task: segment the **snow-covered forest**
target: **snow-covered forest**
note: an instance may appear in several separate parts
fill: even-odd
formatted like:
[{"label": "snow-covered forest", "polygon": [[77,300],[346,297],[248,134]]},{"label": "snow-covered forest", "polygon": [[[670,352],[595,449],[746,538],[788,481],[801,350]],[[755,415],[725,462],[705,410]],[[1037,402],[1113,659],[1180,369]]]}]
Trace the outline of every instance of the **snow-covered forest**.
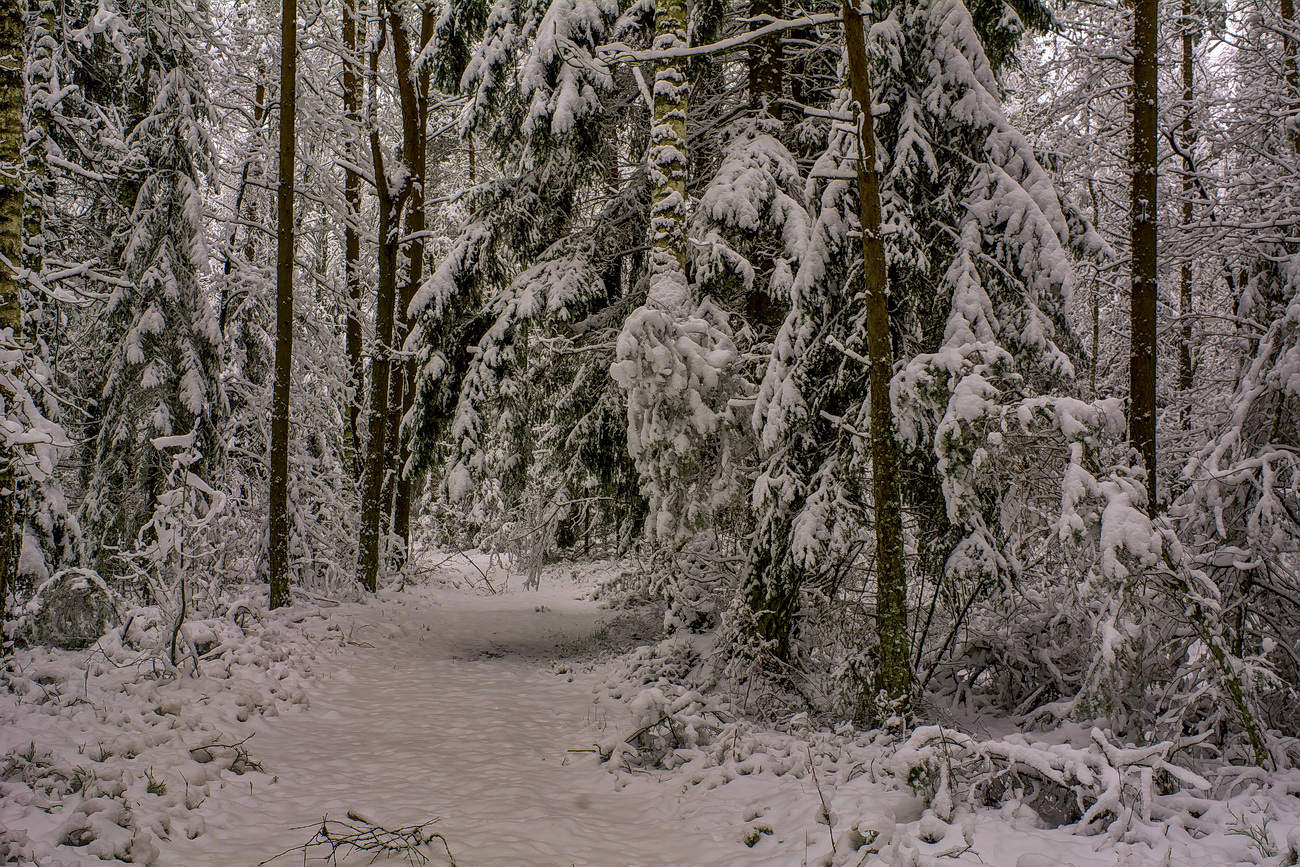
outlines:
[{"label": "snow-covered forest", "polygon": [[1300,15],[1293,0],[311,0],[0,0],[0,863],[617,865],[1300,865]]}]

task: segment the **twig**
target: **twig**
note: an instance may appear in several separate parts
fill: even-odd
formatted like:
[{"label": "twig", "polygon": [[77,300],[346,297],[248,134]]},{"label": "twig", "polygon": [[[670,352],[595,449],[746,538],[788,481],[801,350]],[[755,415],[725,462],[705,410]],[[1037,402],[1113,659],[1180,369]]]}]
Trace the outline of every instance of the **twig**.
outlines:
[{"label": "twig", "polygon": [[831,846],[832,854],[836,854],[836,846],[834,836],[833,821],[830,809],[820,785],[810,747],[806,743],[805,746],[807,751],[810,771],[822,806],[822,814],[826,821]]},{"label": "twig", "polygon": [[428,827],[438,821],[437,817],[419,824],[387,828],[363,816],[354,810],[347,810],[346,818],[351,821],[333,820],[324,815],[318,825],[298,826],[291,830],[315,829],[315,834],[304,843],[285,850],[259,863],[258,867],[271,863],[289,854],[301,852],[305,861],[313,848],[322,846],[330,848],[324,856],[324,862],[336,864],[352,850],[372,853],[372,861],[385,856],[391,857],[400,855],[411,865],[428,864],[431,859],[426,851],[434,840],[440,842],[451,867],[456,867],[456,861],[447,841],[443,835],[429,831]]}]

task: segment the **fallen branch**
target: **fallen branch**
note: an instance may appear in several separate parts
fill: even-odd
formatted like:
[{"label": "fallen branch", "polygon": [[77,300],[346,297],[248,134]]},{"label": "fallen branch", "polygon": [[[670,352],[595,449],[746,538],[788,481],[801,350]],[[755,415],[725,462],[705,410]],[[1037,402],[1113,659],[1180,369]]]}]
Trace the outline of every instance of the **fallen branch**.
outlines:
[{"label": "fallen branch", "polygon": [[440,834],[427,830],[437,817],[420,824],[389,828],[380,825],[352,810],[348,810],[345,820],[332,820],[325,816],[318,825],[298,826],[292,830],[316,829],[314,835],[302,844],[295,846],[259,863],[259,867],[273,862],[287,855],[300,852],[306,858],[321,847],[326,847],[329,851],[320,855],[326,863],[337,864],[354,851],[371,853],[372,861],[384,857],[401,857],[413,866],[430,863],[432,855],[440,854],[430,846],[435,840],[439,842],[451,867],[456,867],[456,861],[445,838]]}]

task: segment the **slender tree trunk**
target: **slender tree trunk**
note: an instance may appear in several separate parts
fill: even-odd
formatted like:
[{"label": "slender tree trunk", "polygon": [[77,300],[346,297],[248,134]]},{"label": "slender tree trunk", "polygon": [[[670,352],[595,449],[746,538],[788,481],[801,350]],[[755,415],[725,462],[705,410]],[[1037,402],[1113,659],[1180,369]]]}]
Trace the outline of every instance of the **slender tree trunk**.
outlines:
[{"label": "slender tree trunk", "polygon": [[394,217],[394,203],[382,175],[383,163],[376,132],[371,132],[373,157],[380,180],[378,239],[378,279],[373,349],[371,355],[371,398],[368,414],[368,446],[363,485],[360,541],[361,545],[362,585],[370,592],[377,591],[380,562],[379,542],[386,512],[383,493],[386,469],[388,405],[381,397],[390,393],[391,351],[396,293],[397,226]]},{"label": "slender tree trunk", "polygon": [[[346,417],[347,423],[345,453],[355,479],[361,480],[360,437],[360,409],[362,402],[364,366],[362,352],[360,253],[360,232],[361,178],[353,171],[345,169],[345,193],[344,258],[347,305],[345,328],[345,347],[349,374]],[[356,139],[361,128],[360,95],[357,71],[359,0],[344,0],[343,19],[343,38],[346,55],[342,76],[343,98],[349,141],[348,154],[354,162],[360,161]]]},{"label": "slender tree trunk", "polygon": [[[248,193],[254,166],[259,162],[262,151],[259,145],[243,161],[233,212],[237,215],[243,215],[244,222],[250,227],[255,223],[256,215],[254,204]],[[255,87],[254,98],[254,128],[260,132],[266,111],[265,107],[266,85],[261,79],[263,71],[259,68],[259,80]],[[223,275],[228,277],[233,273],[235,266],[234,252],[240,227],[237,219],[229,235],[223,270]],[[222,281],[221,296],[219,303],[219,329],[224,337],[232,299],[226,295],[230,281]],[[244,259],[247,263],[254,260],[253,230],[245,227]]]},{"label": "slender tree trunk", "polygon": [[1157,76],[1158,0],[1134,0],[1133,73],[1132,104],[1131,303],[1129,440],[1138,453],[1147,473],[1148,511],[1158,509],[1156,425],[1157,335],[1157,299],[1158,277],[1156,209],[1157,201]]},{"label": "slender tree trunk", "polygon": [[[387,464],[387,434],[389,409],[386,397],[389,393],[392,363],[392,348],[397,288],[398,217],[409,186],[409,174],[398,192],[390,188],[377,124],[371,115],[368,119],[370,148],[379,208],[378,237],[378,281],[376,297],[375,332],[371,357],[371,397],[368,413],[368,443],[362,494],[360,539],[361,555],[361,584],[370,592],[377,591],[380,562],[380,537],[387,512],[384,501],[384,486]],[[373,83],[378,73],[378,47],[370,55],[370,75]]]},{"label": "slender tree trunk", "polygon": [[[1090,395],[1095,398],[1097,394],[1097,375],[1099,363],[1100,307],[1101,281],[1095,278],[1091,290],[1091,362],[1089,379]],[[1100,226],[1099,201],[1094,178],[1089,177],[1088,184],[1091,202],[1093,222],[1094,226]]]},{"label": "slender tree trunk", "polygon": [[912,677],[908,654],[906,579],[903,560],[902,501],[898,480],[899,454],[894,435],[889,387],[892,371],[887,271],[881,224],[881,208],[869,71],[862,18],[853,0],[844,0],[842,8],[849,67],[850,85],[859,123],[857,174],[867,309],[873,505],[876,546],[876,616],[880,661],[876,690],[891,700],[906,702],[911,693]]},{"label": "slender tree trunk", "polygon": [[[18,348],[23,319],[19,280],[15,270],[22,261],[23,177],[21,171],[23,138],[24,68],[23,19],[19,3],[9,0],[0,9],[0,253],[6,261],[0,261],[0,348],[10,350]],[[15,583],[21,534],[18,529],[17,481],[13,454],[7,450],[0,456],[0,634],[7,613],[8,598]],[[0,420],[12,410],[13,395],[0,387]],[[0,644],[8,637],[1,633]]]},{"label": "slender tree trunk", "polygon": [[[785,79],[784,41],[787,34],[777,33],[754,43],[749,47],[748,67],[749,105],[755,116],[761,119],[778,121],[782,120]],[[769,293],[769,282],[780,253],[773,251],[771,255],[763,254],[756,262],[755,274],[745,298],[745,311],[749,320],[772,334],[780,327],[786,312],[785,305],[774,302]],[[749,0],[749,16],[757,21],[783,18],[785,13],[785,0]]]},{"label": "slender tree trunk", "polygon": [[[427,63],[413,74],[409,41],[402,22],[390,0],[388,5],[394,44],[403,122],[403,154],[411,173],[410,197],[406,219],[406,234],[412,238],[407,249],[407,279],[402,283],[395,327],[394,346],[404,345],[412,324],[407,320],[407,310],[422,279],[424,260],[424,232],[426,227],[425,188],[427,181],[427,150],[425,146],[430,80]],[[390,452],[393,493],[392,531],[405,544],[409,542],[411,483],[404,470],[409,457],[409,442],[401,430],[402,421],[413,405],[416,366],[413,359],[399,364],[393,377],[389,425]],[[434,17],[429,3],[420,3],[420,53],[433,37]]]},{"label": "slender tree trunk", "polygon": [[[784,34],[779,33],[753,43],[749,50],[749,91],[751,108],[760,113],[777,120],[781,120],[784,79],[783,70],[783,48]],[[784,16],[783,0],[750,0],[749,11],[751,18],[761,21],[765,18],[777,19]]]},{"label": "slender tree trunk", "polygon": [[290,602],[289,577],[288,453],[293,329],[294,207],[296,74],[296,0],[282,0],[280,109],[279,116],[279,180],[277,192],[277,318],[274,382],[273,386],[270,453],[269,531],[270,607],[274,609]]},{"label": "slender tree trunk", "polygon": [[[1194,27],[1193,12],[1190,0],[1183,0],[1181,28],[1181,65],[1183,116],[1181,127],[1184,173],[1181,186],[1182,194],[1182,223],[1188,228],[1195,217],[1193,198],[1195,194],[1195,164],[1193,156],[1196,140],[1193,118],[1194,83]],[[1179,276],[1179,315],[1178,388],[1186,395],[1193,386],[1192,317],[1193,309],[1193,273],[1189,256],[1185,253]],[[1191,423],[1190,401],[1184,408],[1184,424]]]},{"label": "slender tree trunk", "polygon": [[1296,131],[1292,138],[1295,151],[1300,155],[1300,64],[1297,60],[1297,51],[1295,34],[1297,25],[1294,0],[1280,0],[1280,11],[1284,29],[1283,40],[1283,64],[1288,98],[1288,102],[1292,123],[1296,125]]}]

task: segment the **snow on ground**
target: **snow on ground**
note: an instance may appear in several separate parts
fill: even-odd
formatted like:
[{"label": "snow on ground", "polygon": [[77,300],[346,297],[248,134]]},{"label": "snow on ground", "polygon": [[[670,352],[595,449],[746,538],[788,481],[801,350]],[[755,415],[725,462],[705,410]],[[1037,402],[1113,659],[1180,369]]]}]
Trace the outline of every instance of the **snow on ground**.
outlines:
[{"label": "snow on ground", "polygon": [[[324,816],[342,820],[350,811],[387,827],[435,821],[459,865],[788,865],[882,863],[862,846],[864,835],[906,826],[911,841],[885,863],[1041,867],[1057,865],[1284,863],[1253,856],[1249,829],[1267,823],[1271,800],[1243,818],[1239,830],[1166,852],[1042,828],[1032,811],[1013,805],[966,820],[959,835],[934,821],[908,787],[893,785],[872,765],[883,757],[867,735],[789,729],[782,733],[747,729],[728,743],[679,750],[672,770],[617,770],[598,756],[658,713],[656,694],[617,680],[629,671],[626,660],[606,665],[611,654],[654,637],[653,616],[613,611],[583,597],[617,565],[549,569],[539,591],[529,591],[489,558],[424,558],[435,581],[381,593],[377,603],[295,608],[239,629],[219,623],[226,642],[207,649],[203,678],[158,678],[140,664],[118,668],[128,649],[112,646],[107,654],[27,652],[19,656],[0,696],[0,862],[25,858],[42,866],[118,859],[183,867],[253,865],[307,842]],[[301,851],[271,863],[303,863]],[[368,853],[343,863],[370,863]],[[1273,815],[1275,826],[1295,816]]]},{"label": "snow on ground", "polygon": [[265,615],[265,602],[250,598],[230,604],[219,619],[190,623],[186,630],[200,652],[201,677],[179,676],[158,654],[169,633],[157,609],[141,609],[89,651],[19,650],[0,672],[0,863],[35,863],[43,867],[108,860],[154,863],[165,840],[201,834],[204,824],[201,808],[220,779],[238,778],[256,769],[256,746],[249,740],[252,718],[273,718],[289,707],[309,705],[308,685],[327,657],[348,642],[339,625],[323,612],[300,606]]},{"label": "snow on ground", "polygon": [[[329,679],[314,689],[310,711],[256,725],[256,747],[274,783],[228,782],[203,809],[208,832],[193,840],[179,840],[163,852],[163,863],[194,865],[251,864],[304,842],[323,815],[342,817],[349,809],[385,826],[419,823],[434,816],[459,865],[591,865],[798,864],[805,846],[802,834],[761,855],[746,849],[744,813],[766,814],[766,793],[739,786],[727,799],[696,789],[684,794],[647,777],[621,782],[589,751],[613,722],[593,700],[594,672],[581,662],[598,633],[618,615],[576,598],[588,588],[561,574],[536,592],[515,590],[497,595],[423,587],[386,595],[382,604],[348,611],[349,632],[368,644],[343,657]],[[817,794],[799,791],[811,813]]]}]

